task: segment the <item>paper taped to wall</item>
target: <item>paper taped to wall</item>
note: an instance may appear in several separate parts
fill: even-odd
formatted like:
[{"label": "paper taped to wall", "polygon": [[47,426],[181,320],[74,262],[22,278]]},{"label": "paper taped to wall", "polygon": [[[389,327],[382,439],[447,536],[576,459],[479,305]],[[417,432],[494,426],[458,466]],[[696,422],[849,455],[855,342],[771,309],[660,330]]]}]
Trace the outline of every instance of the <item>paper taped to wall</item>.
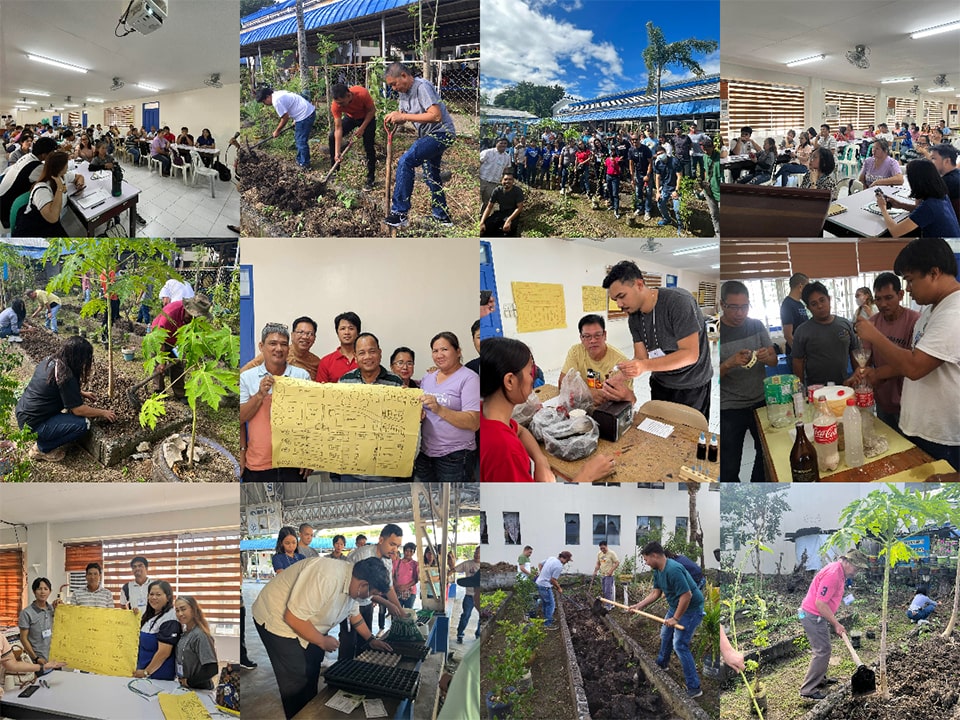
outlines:
[{"label": "paper taped to wall", "polygon": [[517,332],[525,332],[566,328],[564,293],[562,284],[511,282],[514,303],[517,311]]}]

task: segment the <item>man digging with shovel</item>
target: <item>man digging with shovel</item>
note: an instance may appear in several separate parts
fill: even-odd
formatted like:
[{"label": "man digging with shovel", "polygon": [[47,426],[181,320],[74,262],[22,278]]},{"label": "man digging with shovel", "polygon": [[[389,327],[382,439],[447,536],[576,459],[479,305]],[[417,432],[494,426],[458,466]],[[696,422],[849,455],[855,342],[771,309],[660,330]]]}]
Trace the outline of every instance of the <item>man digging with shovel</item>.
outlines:
[{"label": "man digging with shovel", "polygon": [[831,654],[830,627],[842,638],[847,633],[837,618],[836,613],[844,596],[846,580],[855,576],[858,569],[868,567],[867,557],[858,550],[852,550],[833,562],[829,563],[819,570],[812,581],[798,614],[812,651],[812,658],[800,690],[801,697],[807,700],[816,701],[826,698],[825,688],[839,681],[826,675]]},{"label": "man digging with shovel", "polygon": [[691,648],[692,635],[703,620],[703,595],[685,568],[674,560],[667,558],[660,543],[653,541],[644,546],[641,551],[644,560],[653,571],[653,589],[643,600],[631,606],[630,610],[642,610],[665,595],[669,606],[661,633],[661,646],[656,662],[664,671],[668,667],[671,655],[675,651],[682,666],[688,698],[697,698],[703,694]]},{"label": "man digging with shovel", "polygon": [[[367,178],[363,190],[373,191],[376,161],[375,142],[376,126],[374,122],[376,113],[374,102],[369,92],[361,85],[349,87],[345,84],[339,83],[332,87],[333,100],[331,104],[331,113],[335,124],[328,137],[331,161],[331,169],[339,165],[346,151],[342,146],[344,136],[356,130],[354,137],[362,137],[367,161]],[[353,144],[352,139],[346,148]]]},{"label": "man digging with shovel", "polygon": [[316,116],[315,108],[313,104],[296,93],[264,87],[258,90],[256,94],[256,102],[274,107],[280,119],[276,128],[272,134],[272,138],[277,138],[291,119],[294,123],[294,133],[297,152],[297,164],[304,169],[310,170],[310,161],[309,138]]},{"label": "man digging with shovel", "polygon": [[[167,340],[163,346],[163,352],[169,355],[175,355],[176,334],[179,329],[197,317],[209,317],[211,302],[205,295],[197,295],[191,298],[171,302],[165,306],[151,324],[151,328],[162,328],[167,331]],[[153,376],[157,393],[162,393],[164,389],[164,373],[169,374],[173,399],[182,400],[186,397],[183,364],[177,360],[168,364],[158,365]]]}]

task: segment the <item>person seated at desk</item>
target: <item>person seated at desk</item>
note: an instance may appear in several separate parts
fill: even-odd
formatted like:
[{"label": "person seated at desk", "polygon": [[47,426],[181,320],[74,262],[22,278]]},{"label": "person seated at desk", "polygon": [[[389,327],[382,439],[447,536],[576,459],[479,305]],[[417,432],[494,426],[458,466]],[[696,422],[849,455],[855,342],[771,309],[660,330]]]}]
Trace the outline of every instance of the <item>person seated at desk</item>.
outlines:
[{"label": "person seated at desk", "polygon": [[856,365],[852,354],[857,345],[853,326],[847,319],[831,314],[831,300],[826,287],[820,282],[812,282],[803,287],[802,298],[812,315],[812,320],[799,326],[793,333],[792,355],[793,373],[807,386],[818,384],[825,385],[831,382],[841,386],[847,376],[848,358]]},{"label": "person seated at desk", "polygon": [[[505,170],[501,179],[501,183],[493,192],[490,200],[484,208],[480,223],[482,236],[501,237],[519,237],[519,227],[516,221],[524,206],[524,194],[521,188],[515,184],[515,178],[509,170]],[[494,213],[493,209],[495,204],[498,208]]]},{"label": "person seated at desk", "polygon": [[798,144],[793,154],[796,161],[783,164],[777,172],[774,178],[774,185],[779,178],[781,186],[786,186],[787,182],[787,176],[793,174],[806,174],[808,170],[809,159],[815,147],[812,143],[808,131],[801,131]]},{"label": "person seated at desk", "polygon": [[780,148],[783,150],[794,150],[796,146],[796,131],[792,129],[788,130],[784,139],[780,144]]},{"label": "person seated at desk", "polygon": [[836,166],[836,161],[833,153],[824,146],[817,146],[812,152],[809,159],[809,168],[802,179],[800,184],[801,188],[827,189],[831,191],[831,199],[836,201],[838,190],[833,173]]},{"label": "person seated at desk", "polygon": [[[529,347],[520,341],[511,338],[496,337],[483,340],[481,344],[481,395],[482,399],[480,427],[480,481],[485,482],[556,482],[546,456],[531,433],[525,428],[519,426],[511,416],[515,406],[524,402],[533,390],[534,361]],[[614,469],[614,459],[596,452],[585,464],[573,480],[577,482],[591,482],[609,475]]]},{"label": "person seated at desk", "polygon": [[[182,127],[180,133],[176,138],[176,145],[195,146],[194,137],[189,132],[187,127]],[[182,148],[176,148],[179,154],[185,162],[190,163],[190,151]]]},{"label": "person seated at desk", "polygon": [[[731,141],[730,155],[746,155],[759,153],[764,150],[751,138],[753,131],[751,127],[745,125],[741,130],[739,137]],[[744,167],[737,164],[734,164],[729,167],[733,181],[737,182]]]},{"label": "person seated at desk", "polygon": [[151,140],[150,147],[150,153],[151,159],[155,159],[161,163],[162,171],[162,176],[169,177],[171,170],[170,143],[163,134],[158,134]]},{"label": "person seated at desk", "polygon": [[858,179],[863,185],[865,189],[882,185],[893,186],[899,186],[903,184],[904,180],[899,163],[889,155],[890,147],[886,140],[877,137],[872,144],[872,155],[864,160],[863,167]]},{"label": "person seated at desk", "polygon": [[22,133],[19,138],[15,148],[9,155],[8,160],[9,164],[12,165],[16,163],[20,158],[25,156],[30,153],[34,140],[33,134]]},{"label": "person seated at desk", "polygon": [[769,137],[764,140],[763,150],[756,155],[756,164],[754,170],[745,176],[743,176],[735,181],[739,184],[751,184],[758,185],[767,182],[770,178],[771,173],[777,157],[775,138]]},{"label": "person seated at desk", "polygon": [[948,198],[956,213],[960,218],[960,171],[957,167],[958,149],[949,143],[942,143],[933,147],[931,153],[931,160],[946,185]]},{"label": "person seated at desk", "polygon": [[[960,237],[960,223],[956,212],[947,196],[947,186],[933,162],[928,160],[912,160],[907,164],[906,173],[910,189],[910,196],[918,201],[916,205],[883,195],[877,194],[877,205],[881,212],[885,224],[892,237],[900,237],[919,228],[920,237],[933,238],[951,238]],[[888,206],[910,210],[909,216],[898,222],[890,216]]]},{"label": "person seated at desk", "polygon": [[96,153],[89,135],[83,132],[80,136],[75,152],[74,159],[81,161],[91,161]]},{"label": "person seated at desk", "polygon": [[14,222],[13,237],[62,237],[68,235],[60,221],[66,202],[67,169],[69,160],[67,154],[61,151],[56,151],[48,154],[39,177],[32,187],[27,204],[20,209]]},{"label": "person seated at desk", "polygon": [[[210,130],[207,128],[203,128],[200,137],[197,138],[196,143],[196,147],[211,150],[216,149],[216,145],[215,140],[212,136]],[[198,153],[201,160],[205,166],[209,167],[213,160],[213,155],[209,153]]]},{"label": "person seated at desk", "polygon": [[136,130],[132,125],[124,139],[124,145],[132,160],[135,165],[139,164],[139,160],[141,156],[141,152],[139,136]]},{"label": "person seated at desk", "polygon": [[625,401],[636,404],[636,397],[633,391],[633,380],[616,371],[617,364],[628,359],[620,350],[607,344],[604,317],[591,313],[581,318],[578,324],[581,342],[571,347],[564,362],[558,381],[558,386],[562,386],[563,380],[568,372],[576,370],[589,388],[595,405],[599,405],[607,401]]},{"label": "person seated at desk", "polygon": [[73,155],[75,151],[75,135],[74,131],[67,127],[62,134],[59,149],[69,154],[67,155]]},{"label": "person seated at desk", "polygon": [[212,680],[219,672],[214,640],[204,615],[195,598],[181,594],[174,603],[175,614],[181,625],[183,633],[176,645],[176,657],[177,678],[181,686],[200,690],[214,690],[214,684]]},{"label": "person seated at desk", "polygon": [[[0,633],[0,667],[2,667],[5,673],[17,673],[21,674],[30,673],[41,673],[48,670],[59,669],[65,666],[66,662],[46,662],[42,664],[21,660],[17,660],[12,646],[4,635]],[[4,693],[3,688],[0,686],[0,698],[2,698]]]},{"label": "person seated at desk", "polygon": [[874,137],[876,139],[884,139],[892,148],[895,137],[894,133],[890,131],[886,123],[880,123],[877,127],[877,131]]},{"label": "person seated at desk", "polygon": [[830,126],[826,124],[821,125],[819,134],[811,138],[814,142],[814,144],[829,151],[831,155],[835,155],[837,150],[837,140],[830,132]]},{"label": "person seated at desk", "polygon": [[174,649],[180,638],[182,629],[174,608],[174,597],[171,585],[164,580],[156,580],[149,584],[146,610],[141,617],[141,626],[137,663],[137,667],[132,676],[136,678],[154,678],[158,680],[174,680],[176,676]]},{"label": "person seated at desk", "polygon": [[112,170],[115,162],[115,160],[112,155],[108,153],[108,148],[107,143],[102,140],[97,142],[95,150],[96,154],[89,164],[90,172],[102,170]]}]

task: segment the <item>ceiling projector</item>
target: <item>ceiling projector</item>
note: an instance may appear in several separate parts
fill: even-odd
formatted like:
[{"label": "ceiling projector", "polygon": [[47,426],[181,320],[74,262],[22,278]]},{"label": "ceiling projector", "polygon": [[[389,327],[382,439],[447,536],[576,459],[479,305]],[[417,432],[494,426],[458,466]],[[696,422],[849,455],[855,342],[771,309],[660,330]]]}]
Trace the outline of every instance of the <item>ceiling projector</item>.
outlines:
[{"label": "ceiling projector", "polygon": [[133,0],[124,18],[124,25],[130,30],[134,30],[144,35],[149,34],[161,28],[167,16],[167,0]]}]

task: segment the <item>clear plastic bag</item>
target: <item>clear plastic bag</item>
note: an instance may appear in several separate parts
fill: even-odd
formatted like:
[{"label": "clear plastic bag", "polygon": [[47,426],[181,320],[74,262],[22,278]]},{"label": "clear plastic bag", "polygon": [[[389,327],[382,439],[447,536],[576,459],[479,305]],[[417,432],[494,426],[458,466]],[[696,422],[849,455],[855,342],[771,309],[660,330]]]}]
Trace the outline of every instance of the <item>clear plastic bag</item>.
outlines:
[{"label": "clear plastic bag", "polygon": [[543,432],[544,428],[551,427],[559,423],[564,422],[566,418],[562,414],[558,413],[557,408],[551,407],[543,407],[535,413],[529,425],[529,429],[538,443],[544,440]]},{"label": "clear plastic bag", "polygon": [[537,394],[533,391],[528,397],[525,402],[514,407],[512,414],[512,418],[521,426],[528,427],[533,417],[543,406]]},{"label": "clear plastic bag", "polygon": [[582,409],[588,412],[594,408],[593,398],[587,385],[581,376],[578,370],[572,370],[564,376],[559,395],[560,401],[560,405],[566,408],[568,412],[574,409]]},{"label": "clear plastic bag", "polygon": [[551,423],[541,429],[545,448],[548,453],[564,460],[573,461],[587,457],[597,451],[599,436],[599,428],[597,424],[592,418],[586,416],[572,419],[562,419],[558,422]]}]

